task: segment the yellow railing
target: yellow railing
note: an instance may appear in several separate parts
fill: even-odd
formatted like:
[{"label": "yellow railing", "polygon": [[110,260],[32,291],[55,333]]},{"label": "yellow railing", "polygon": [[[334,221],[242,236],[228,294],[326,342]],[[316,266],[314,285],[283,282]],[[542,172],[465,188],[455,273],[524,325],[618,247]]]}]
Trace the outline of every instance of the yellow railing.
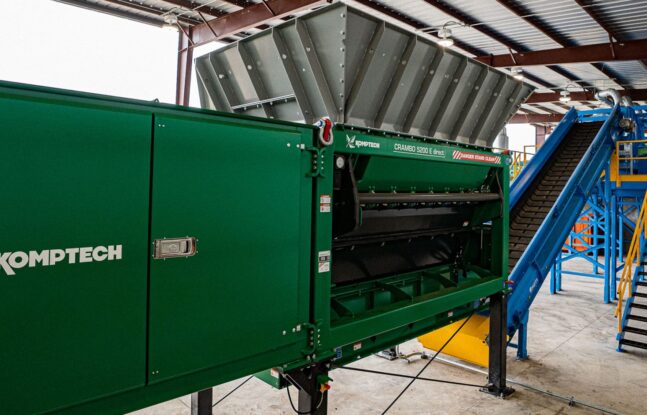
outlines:
[{"label": "yellow railing", "polygon": [[510,179],[511,181],[515,179],[526,165],[530,158],[534,153],[528,151],[529,147],[534,149],[537,147],[534,145],[525,145],[522,151],[510,151],[512,162],[510,166]]},{"label": "yellow railing", "polygon": [[[610,165],[611,175],[611,180],[616,182],[616,186],[621,186],[621,182],[643,182],[647,181],[647,175],[643,174],[633,174],[633,170],[628,174],[620,174],[620,166],[621,162],[629,162],[631,165],[634,161],[643,160],[647,160],[647,156],[633,156],[633,144],[645,144],[647,148],[647,140],[624,140],[622,141],[617,141],[615,151],[612,156]],[[629,152],[629,155],[622,155],[623,149],[624,146],[629,146],[628,150],[624,150]]]},{"label": "yellow railing", "polygon": [[[640,212],[636,222],[635,230],[631,240],[631,244],[627,253],[621,277],[618,286],[618,300],[616,310],[614,316],[617,317],[618,325],[618,332],[622,332],[622,325],[624,309],[623,303],[625,299],[632,296],[632,280],[634,272],[634,266],[640,265],[641,257],[641,233],[647,235],[647,230],[645,224],[647,213],[647,192],[643,199]],[[615,263],[611,265],[615,268]]]}]

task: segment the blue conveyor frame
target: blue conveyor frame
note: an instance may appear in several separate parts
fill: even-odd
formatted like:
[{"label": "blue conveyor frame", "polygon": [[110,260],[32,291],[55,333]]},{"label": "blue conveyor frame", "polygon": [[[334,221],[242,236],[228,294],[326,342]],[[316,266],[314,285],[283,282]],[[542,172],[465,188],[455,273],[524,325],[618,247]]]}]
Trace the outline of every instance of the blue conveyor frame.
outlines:
[{"label": "blue conveyor frame", "polygon": [[[526,358],[526,329],[529,309],[547,275],[550,271],[556,257],[571,229],[578,218],[603,170],[607,168],[617,140],[621,132],[618,123],[626,109],[616,105],[604,116],[605,121],[560,195],[509,276],[511,283],[511,291],[508,297],[507,330],[510,338],[519,330],[518,347],[518,358]],[[575,123],[598,120],[596,114],[582,114],[571,108],[547,141],[523,170],[511,186],[510,199],[510,209],[513,209],[554,154]]]}]

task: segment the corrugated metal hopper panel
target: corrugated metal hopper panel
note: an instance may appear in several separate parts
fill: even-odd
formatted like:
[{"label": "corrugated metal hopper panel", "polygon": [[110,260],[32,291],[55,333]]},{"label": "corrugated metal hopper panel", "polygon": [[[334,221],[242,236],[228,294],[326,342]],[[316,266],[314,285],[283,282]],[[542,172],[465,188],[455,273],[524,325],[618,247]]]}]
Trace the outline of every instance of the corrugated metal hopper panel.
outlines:
[{"label": "corrugated metal hopper panel", "polygon": [[484,145],[490,145],[504,124],[532,91],[532,87],[457,53],[443,49],[433,42],[341,3],[337,3],[269,29],[201,57],[196,62],[201,102],[203,107],[252,115],[310,123],[326,115],[339,123]]}]

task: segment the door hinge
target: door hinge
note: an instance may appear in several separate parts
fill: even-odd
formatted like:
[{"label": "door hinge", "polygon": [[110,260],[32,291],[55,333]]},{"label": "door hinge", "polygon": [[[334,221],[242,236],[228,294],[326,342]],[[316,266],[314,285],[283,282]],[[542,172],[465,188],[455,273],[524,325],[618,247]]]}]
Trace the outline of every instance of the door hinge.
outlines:
[{"label": "door hinge", "polygon": [[312,159],[311,170],[307,174],[308,177],[325,177],[325,160],[326,148],[321,148],[309,146],[305,146],[301,149],[308,151],[312,154]]}]

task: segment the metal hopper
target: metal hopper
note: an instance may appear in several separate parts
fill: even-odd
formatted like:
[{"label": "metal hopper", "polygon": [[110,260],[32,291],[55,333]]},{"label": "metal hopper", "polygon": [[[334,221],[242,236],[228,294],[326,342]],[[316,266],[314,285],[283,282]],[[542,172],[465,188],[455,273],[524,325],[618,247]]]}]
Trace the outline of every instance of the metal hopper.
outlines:
[{"label": "metal hopper", "polygon": [[236,113],[310,123],[326,115],[338,123],[490,146],[500,130],[534,88],[501,72],[452,51],[444,49],[431,41],[341,3],[336,3],[239,41],[196,59],[196,69],[202,107]]}]

